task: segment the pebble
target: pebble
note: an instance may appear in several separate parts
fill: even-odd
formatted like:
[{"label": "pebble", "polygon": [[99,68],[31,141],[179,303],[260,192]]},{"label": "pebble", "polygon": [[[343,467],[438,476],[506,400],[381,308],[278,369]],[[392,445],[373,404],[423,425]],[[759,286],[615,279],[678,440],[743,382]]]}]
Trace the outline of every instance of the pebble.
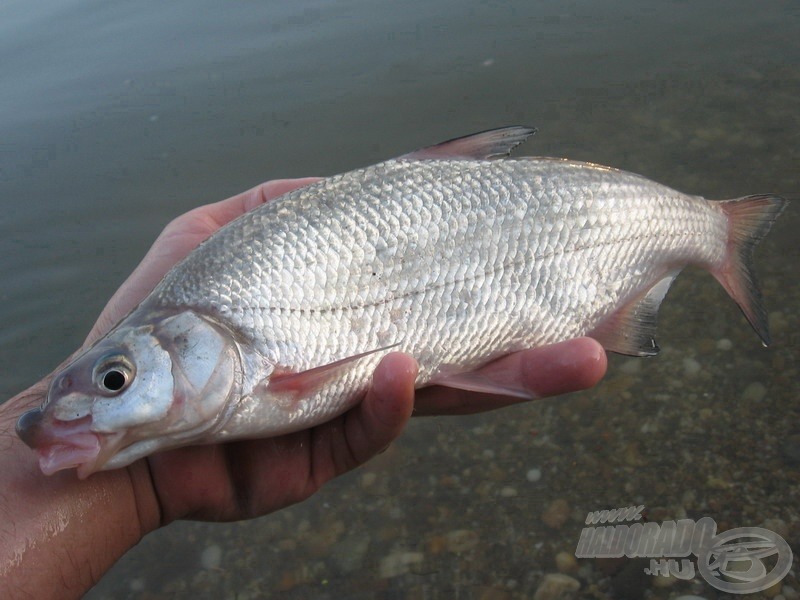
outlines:
[{"label": "pebble", "polygon": [[297,540],[290,538],[285,539],[277,541],[277,547],[280,551],[285,552],[290,552],[294,551],[297,547]]},{"label": "pebble", "polygon": [[731,484],[728,480],[712,475],[708,475],[706,482],[706,486],[712,489],[717,490],[723,490],[731,488]]},{"label": "pebble", "polygon": [[652,577],[652,587],[660,589],[666,589],[670,588],[674,586],[680,581],[678,578],[670,576],[666,577],[662,576]]},{"label": "pebble", "polygon": [[359,569],[363,564],[370,542],[369,536],[362,534],[355,534],[346,538],[337,544],[331,553],[333,560],[343,572],[348,573]]},{"label": "pebble", "polygon": [[361,486],[364,488],[369,488],[374,484],[377,479],[376,473],[372,472],[365,472],[361,477]]},{"label": "pebble", "polygon": [[769,530],[777,534],[785,539],[789,536],[790,532],[788,524],[783,520],[779,518],[767,518],[762,522],[760,526]]},{"label": "pebble", "polygon": [[309,551],[315,556],[320,557],[328,554],[332,545],[338,542],[346,530],[346,526],[342,520],[331,520],[318,529],[316,533],[308,539],[306,543]]},{"label": "pebble", "polygon": [[580,589],[580,582],[576,579],[570,576],[559,573],[552,573],[544,576],[534,595],[534,600],[568,600],[575,597],[576,592]]},{"label": "pebble", "polygon": [[795,433],[787,436],[780,442],[780,448],[786,462],[793,464],[800,464],[800,434]]},{"label": "pebble", "polygon": [[717,341],[716,346],[718,350],[727,351],[732,349],[733,345],[732,341],[726,338],[722,338]]},{"label": "pebble", "polygon": [[800,594],[795,589],[788,585],[784,584],[781,590],[784,597],[788,600],[797,600],[800,598]]},{"label": "pebble", "polygon": [[638,443],[632,442],[625,445],[623,454],[625,463],[630,466],[642,466],[648,463],[646,460],[642,458]]},{"label": "pebble", "polygon": [[508,486],[504,487],[500,490],[500,496],[505,497],[513,497],[517,496],[517,491],[515,488]]},{"label": "pebble", "polygon": [[540,468],[533,468],[528,470],[526,474],[526,479],[530,482],[538,482],[541,478],[542,474]]},{"label": "pebble", "polygon": [[215,570],[220,567],[222,556],[222,548],[218,545],[214,544],[209,546],[204,549],[201,555],[201,564],[204,569]]},{"label": "pebble", "polygon": [[677,597],[673,600],[706,600],[706,598],[700,596],[694,595],[682,595]]},{"label": "pebble", "polygon": [[787,319],[783,313],[779,311],[775,311],[768,315],[768,322],[770,331],[774,334],[782,331],[786,329],[788,325]]},{"label": "pebble", "polygon": [[655,422],[650,420],[646,420],[642,425],[640,429],[641,433],[646,434],[656,433],[659,431],[658,424]]},{"label": "pebble", "polygon": [[380,563],[379,572],[381,578],[392,578],[409,572],[411,567],[422,563],[424,559],[424,555],[420,552],[400,551],[391,554],[383,558]]},{"label": "pebble", "polygon": [[781,582],[777,582],[769,587],[765,589],[761,592],[764,597],[769,598],[773,598],[777,600],[783,600],[781,593],[782,586]]},{"label": "pebble", "polygon": [[554,529],[560,529],[566,522],[570,515],[570,509],[568,503],[563,499],[557,499],[550,503],[546,510],[542,513],[541,518],[545,524]]},{"label": "pebble", "polygon": [[766,388],[761,382],[753,382],[746,386],[741,397],[743,401],[750,402],[758,402],[764,399],[766,395]]},{"label": "pebble", "polygon": [[482,586],[476,589],[476,596],[477,600],[508,600],[512,597],[509,591],[497,588],[485,586]]},{"label": "pebble", "polygon": [[299,585],[307,584],[310,580],[310,573],[306,565],[301,566],[286,572],[284,572],[280,578],[276,589],[280,592],[285,592]]},{"label": "pebble", "polygon": [[616,600],[641,600],[641,598],[646,597],[646,591],[653,583],[652,577],[645,574],[644,569],[649,562],[645,559],[626,559],[622,568],[610,580],[611,596]]},{"label": "pebble", "polygon": [[440,535],[436,535],[431,537],[428,542],[428,550],[431,555],[436,555],[441,554],[442,551],[446,549],[447,545],[447,541],[445,537]]},{"label": "pebble", "polygon": [[701,365],[698,361],[691,357],[683,358],[684,373],[688,376],[693,376],[697,374],[701,371]]},{"label": "pebble", "polygon": [[622,363],[622,364],[619,368],[620,372],[630,375],[638,374],[641,370],[642,360],[639,358],[635,358],[633,359],[629,359]]},{"label": "pebble", "polygon": [[692,490],[686,490],[681,497],[681,503],[683,506],[682,508],[687,509],[694,510],[697,499],[697,494]]},{"label": "pebble", "polygon": [[130,590],[133,592],[142,592],[145,588],[145,582],[143,578],[137,577],[138,578],[131,579],[129,583]]},{"label": "pebble", "polygon": [[573,574],[577,572],[578,568],[578,564],[574,555],[568,552],[562,551],[555,556],[555,562],[557,570],[561,573],[568,574]]},{"label": "pebble", "polygon": [[462,553],[474,549],[479,544],[479,537],[476,532],[469,530],[461,529],[463,530],[454,530],[447,533],[445,539],[446,548],[451,552],[456,553]]}]

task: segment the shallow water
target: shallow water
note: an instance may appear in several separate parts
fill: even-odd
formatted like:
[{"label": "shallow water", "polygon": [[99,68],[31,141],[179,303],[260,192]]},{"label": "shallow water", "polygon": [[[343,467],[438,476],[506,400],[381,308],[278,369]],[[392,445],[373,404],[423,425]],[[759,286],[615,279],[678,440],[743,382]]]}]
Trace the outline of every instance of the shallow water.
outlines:
[{"label": "shallow water", "polygon": [[[217,200],[270,178],[337,173],[468,132],[514,123],[534,124],[540,131],[523,152],[588,160],[634,171],[686,191],[720,199],[760,192],[797,193],[800,140],[796,123],[800,108],[800,11],[794,3],[698,2],[392,2],[130,3],[75,0],[68,2],[5,2],[0,8],[0,182],[4,214],[0,222],[0,353],[2,397],[8,397],[46,373],[79,345],[101,308],[169,219],[199,204]],[[731,301],[705,273],[682,274],[665,302],[660,319],[661,356],[647,361],[615,357],[605,383],[590,392],[473,417],[415,420],[399,442],[368,466],[333,483],[304,504],[247,524],[176,524],[149,537],[104,578],[89,597],[255,597],[281,590],[289,597],[531,598],[559,552],[574,553],[587,511],[644,503],[652,521],[712,516],[722,529],[767,524],[800,549],[800,432],[798,243],[800,210],[794,202],[756,255],[769,314],[774,346],[764,350]],[[689,583],[644,576],[640,563],[579,559],[573,572],[585,597],[668,597],[691,591],[711,599],[720,593],[699,578]],[[800,589],[792,573],[783,584]]]}]

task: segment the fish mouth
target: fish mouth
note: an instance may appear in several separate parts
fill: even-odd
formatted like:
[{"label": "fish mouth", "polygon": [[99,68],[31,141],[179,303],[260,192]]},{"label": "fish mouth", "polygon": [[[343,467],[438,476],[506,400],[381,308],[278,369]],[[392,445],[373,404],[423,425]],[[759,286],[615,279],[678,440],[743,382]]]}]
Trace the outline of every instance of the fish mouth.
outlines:
[{"label": "fish mouth", "polygon": [[40,408],[36,408],[24,413],[17,422],[16,431],[21,440],[38,454],[40,470],[46,475],[51,475],[63,469],[76,468],[78,477],[84,479],[94,472],[101,470],[103,466],[119,447],[122,441],[122,434],[104,434],[91,430],[92,416],[87,416],[71,421],[63,421],[52,417]]}]

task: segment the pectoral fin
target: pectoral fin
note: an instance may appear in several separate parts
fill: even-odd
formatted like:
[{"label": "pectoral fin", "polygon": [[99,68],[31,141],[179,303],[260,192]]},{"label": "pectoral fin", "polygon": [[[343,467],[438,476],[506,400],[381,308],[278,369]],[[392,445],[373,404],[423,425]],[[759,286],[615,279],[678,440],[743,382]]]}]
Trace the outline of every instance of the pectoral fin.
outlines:
[{"label": "pectoral fin", "polygon": [[278,366],[265,383],[266,390],[272,394],[285,395],[296,398],[306,397],[317,391],[329,381],[347,371],[355,362],[370,355],[389,350],[399,345],[398,344],[372,350],[335,361],[321,366],[297,372]]}]

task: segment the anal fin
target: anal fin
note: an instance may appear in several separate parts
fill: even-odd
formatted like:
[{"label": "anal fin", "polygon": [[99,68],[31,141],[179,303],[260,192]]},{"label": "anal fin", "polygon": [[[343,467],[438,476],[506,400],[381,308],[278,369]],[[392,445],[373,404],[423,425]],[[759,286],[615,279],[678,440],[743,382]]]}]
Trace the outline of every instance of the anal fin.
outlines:
[{"label": "anal fin", "polygon": [[622,354],[634,356],[655,356],[660,350],[655,339],[658,309],[666,294],[680,270],[676,270],[669,273],[645,292],[624,305],[607,318],[596,328],[588,334],[599,342],[608,350]]}]

